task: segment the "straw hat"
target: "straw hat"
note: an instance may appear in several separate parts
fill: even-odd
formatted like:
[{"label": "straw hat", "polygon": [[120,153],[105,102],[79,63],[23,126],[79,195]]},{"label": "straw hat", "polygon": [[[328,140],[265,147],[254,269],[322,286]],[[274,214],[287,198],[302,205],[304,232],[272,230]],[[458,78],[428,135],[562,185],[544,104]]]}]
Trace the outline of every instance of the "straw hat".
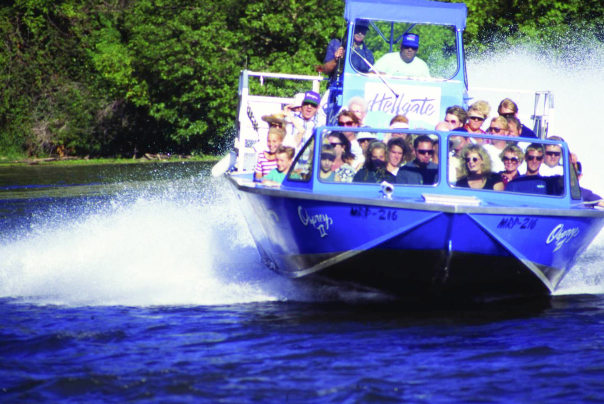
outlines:
[{"label": "straw hat", "polygon": [[285,115],[282,113],[274,113],[274,114],[262,116],[262,120],[270,124],[271,123],[278,123],[276,124],[286,125],[287,123],[285,119]]}]

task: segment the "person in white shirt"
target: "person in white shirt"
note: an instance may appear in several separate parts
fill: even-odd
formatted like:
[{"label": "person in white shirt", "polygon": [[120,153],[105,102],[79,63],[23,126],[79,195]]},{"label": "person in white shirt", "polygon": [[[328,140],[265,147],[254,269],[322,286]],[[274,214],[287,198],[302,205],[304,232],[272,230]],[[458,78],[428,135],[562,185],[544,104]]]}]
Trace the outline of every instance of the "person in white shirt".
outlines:
[{"label": "person in white shirt", "polygon": [[408,33],[403,36],[400,52],[394,52],[385,54],[375,63],[374,68],[385,75],[412,77],[431,77],[427,64],[416,55],[419,47],[419,35],[412,33]]},{"label": "person in white shirt", "polygon": [[[492,172],[497,173],[503,171],[505,168],[503,163],[499,156],[508,144],[505,140],[491,140],[491,144],[483,144],[483,146],[491,158]],[[489,128],[486,130],[489,134],[497,136],[509,136],[509,129],[507,121],[503,116],[499,116],[492,119]]]}]

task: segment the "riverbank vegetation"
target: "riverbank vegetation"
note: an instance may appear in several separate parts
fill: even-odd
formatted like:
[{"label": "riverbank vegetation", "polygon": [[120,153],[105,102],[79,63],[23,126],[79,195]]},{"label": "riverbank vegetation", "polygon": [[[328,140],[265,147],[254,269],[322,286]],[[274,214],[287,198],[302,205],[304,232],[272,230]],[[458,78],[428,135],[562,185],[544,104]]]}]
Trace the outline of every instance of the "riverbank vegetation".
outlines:
[{"label": "riverbank vegetation", "polygon": [[[316,67],[321,65],[328,40],[344,34],[343,1],[310,0],[305,2],[260,0],[247,2],[223,0],[15,0],[0,5],[0,31],[2,42],[0,49],[0,158],[17,159],[26,156],[105,156],[140,157],[146,153],[219,154],[233,142],[239,71],[243,69],[317,75]],[[604,7],[596,0],[551,1],[547,0],[499,1],[468,0],[468,24],[466,32],[466,49],[476,54],[527,39],[544,48],[564,50],[564,45],[573,39],[604,41]]]}]

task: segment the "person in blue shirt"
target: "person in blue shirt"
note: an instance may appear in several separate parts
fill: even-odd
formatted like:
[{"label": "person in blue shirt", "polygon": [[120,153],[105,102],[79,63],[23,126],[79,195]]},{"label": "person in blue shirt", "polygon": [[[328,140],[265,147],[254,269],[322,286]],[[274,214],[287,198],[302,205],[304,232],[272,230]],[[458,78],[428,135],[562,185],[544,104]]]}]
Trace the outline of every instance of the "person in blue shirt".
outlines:
[{"label": "person in blue shirt", "polygon": [[[499,105],[498,110],[498,114],[503,117],[507,119],[512,118],[516,118],[519,122],[518,113],[519,110],[517,105],[514,101],[509,98],[505,98]],[[521,126],[516,126],[520,137],[531,138],[537,138],[534,132],[523,124],[519,125]]]},{"label": "person in blue shirt", "polygon": [[262,180],[262,185],[274,186],[279,187],[284,179],[288,171],[291,166],[294,155],[295,150],[291,147],[281,145],[277,150],[276,153],[277,168],[274,169],[265,176]]},{"label": "person in blue shirt", "polygon": [[[366,73],[370,71],[369,65],[359,57],[359,54],[368,61],[372,66],[375,62],[373,54],[366,46],[364,42],[365,37],[369,28],[369,22],[365,20],[356,20],[354,31],[354,42],[352,46],[356,52],[352,52],[350,60],[353,68],[359,72]],[[339,39],[332,39],[328,45],[322,72],[328,75],[332,75],[335,71],[340,60],[344,58],[345,52],[344,47]]]}]

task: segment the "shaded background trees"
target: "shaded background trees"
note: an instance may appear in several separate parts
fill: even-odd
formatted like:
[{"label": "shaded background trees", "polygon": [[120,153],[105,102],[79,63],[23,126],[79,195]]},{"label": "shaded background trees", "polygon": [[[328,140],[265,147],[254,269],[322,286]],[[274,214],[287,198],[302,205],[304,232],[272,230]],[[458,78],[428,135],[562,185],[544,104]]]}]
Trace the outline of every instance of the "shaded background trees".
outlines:
[{"label": "shaded background trees", "polygon": [[[42,155],[62,150],[72,154],[113,155],[129,156],[136,152],[190,152],[215,153],[232,138],[237,100],[237,80],[241,69],[308,74],[316,74],[315,67],[321,64],[328,41],[343,34],[343,1],[262,0],[246,2],[230,0],[17,0],[0,5],[0,33],[2,40],[0,51],[0,156],[27,154]],[[484,52],[504,41],[510,43],[527,38],[542,44],[568,40],[569,36],[603,40],[604,9],[596,0],[548,1],[544,0],[504,1],[467,0],[469,14],[466,35],[467,48],[474,52]]]}]

